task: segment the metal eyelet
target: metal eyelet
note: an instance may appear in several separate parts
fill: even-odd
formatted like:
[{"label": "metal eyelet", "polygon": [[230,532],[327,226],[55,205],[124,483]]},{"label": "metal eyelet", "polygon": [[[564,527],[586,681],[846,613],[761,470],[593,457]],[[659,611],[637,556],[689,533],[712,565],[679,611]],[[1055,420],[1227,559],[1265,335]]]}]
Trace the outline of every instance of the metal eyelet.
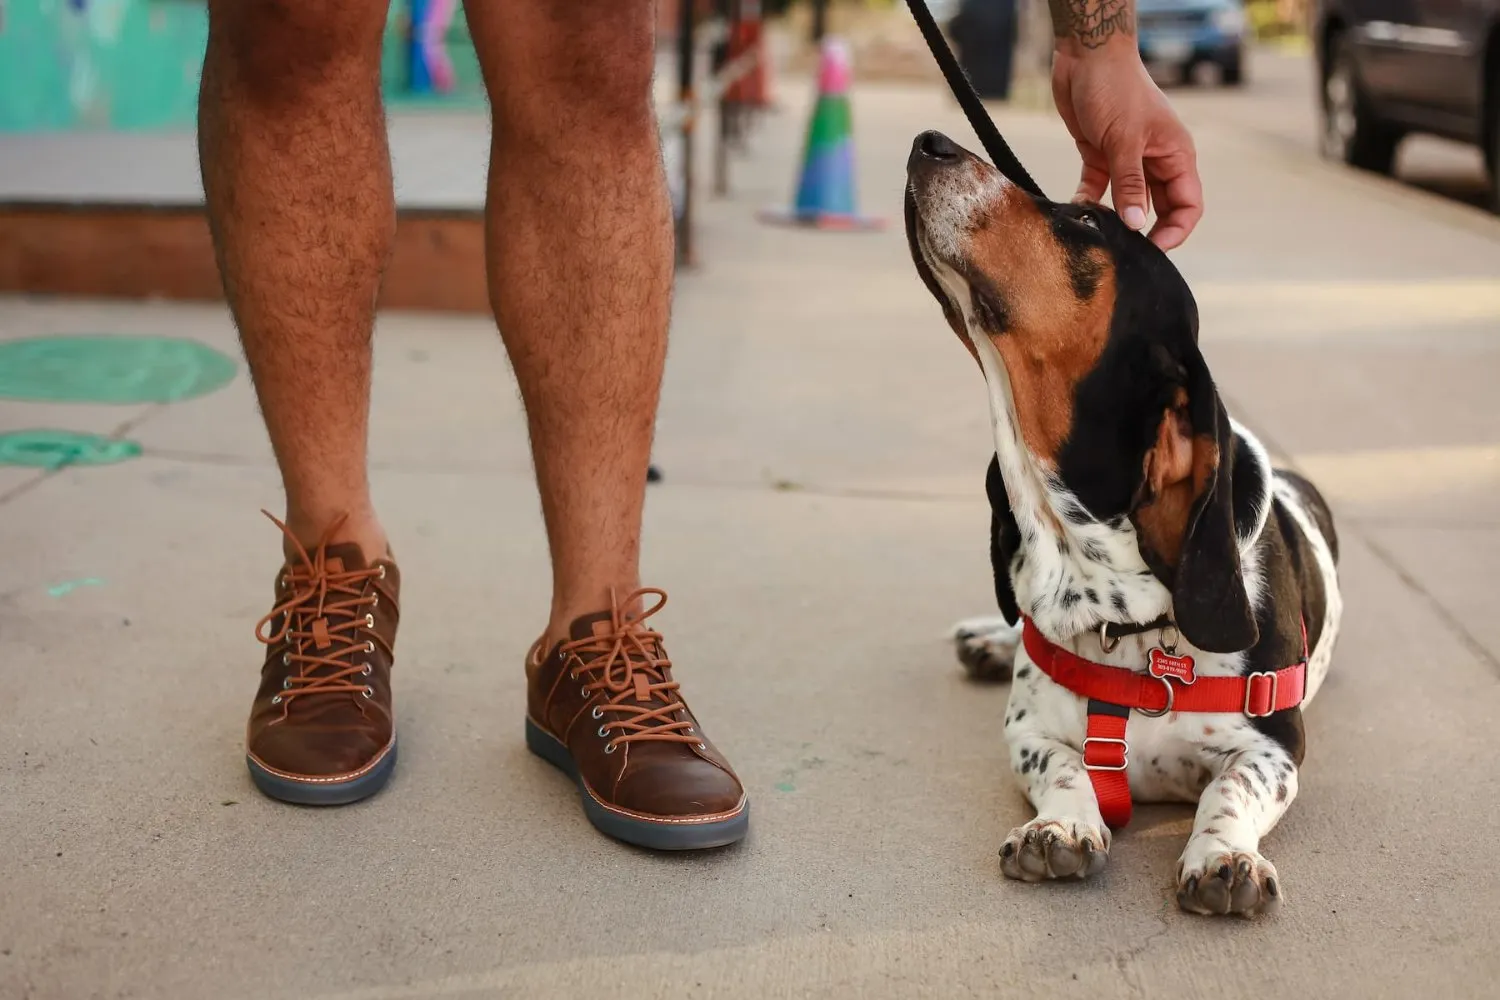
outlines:
[{"label": "metal eyelet", "polygon": [[375,650],[375,644],[370,640],[366,640],[364,651],[367,653],[373,653]]},{"label": "metal eyelet", "polygon": [[283,679],[282,688],[283,690],[287,690],[291,688],[292,685],[290,677]]},{"label": "metal eyelet", "polygon": [[607,738],[609,734],[604,726],[601,726],[597,731],[597,735],[602,738]]},{"label": "metal eyelet", "polygon": [[289,653],[284,653],[282,657],[282,662],[283,666],[290,666],[290,657]]},{"label": "metal eyelet", "polygon": [[580,695],[586,699],[590,698],[591,694],[587,687],[580,687]]},{"label": "metal eyelet", "polygon": [[702,742],[696,743],[696,748],[699,750],[706,750],[706,744]]},{"label": "metal eyelet", "polygon": [[383,580],[386,576],[386,567],[382,564],[378,569],[377,579],[381,579]]},{"label": "metal eyelet", "polygon": [[615,744],[611,743],[604,748],[604,754],[607,755],[614,753],[617,748]]},{"label": "metal eyelet", "polygon": [[691,734],[695,731],[693,726],[688,726],[685,731],[686,733]]},{"label": "metal eyelet", "polygon": [[591,712],[591,717],[596,720],[601,719],[603,715],[602,710],[596,705]]},{"label": "metal eyelet", "polygon": [[379,601],[379,597],[378,593],[373,596],[371,604],[372,608],[374,607],[378,607]]},{"label": "metal eyelet", "polygon": [[365,663],[361,671],[362,675],[367,676],[371,676],[373,668],[371,664]]},{"label": "metal eyelet", "polygon": [[367,699],[373,698],[374,691],[372,687],[367,685],[362,692],[363,696]]},{"label": "metal eyelet", "polygon": [[367,614],[365,617],[365,623],[367,628],[373,628],[375,623],[373,614]]},{"label": "metal eyelet", "polygon": [[275,705],[279,705],[283,700],[282,695],[276,695],[271,699],[271,704]]}]

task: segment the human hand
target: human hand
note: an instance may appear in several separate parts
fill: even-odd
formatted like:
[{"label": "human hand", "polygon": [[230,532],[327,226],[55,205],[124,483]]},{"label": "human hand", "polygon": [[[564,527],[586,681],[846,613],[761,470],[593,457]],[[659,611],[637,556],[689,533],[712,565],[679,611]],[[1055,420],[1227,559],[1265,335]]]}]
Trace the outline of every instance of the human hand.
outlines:
[{"label": "human hand", "polygon": [[1053,65],[1053,91],[1056,104],[1084,160],[1076,200],[1100,201],[1109,187],[1114,207],[1126,224],[1138,230],[1144,227],[1148,208],[1154,206],[1158,218],[1148,235],[1162,249],[1169,250],[1183,244],[1203,214],[1203,198],[1193,139],[1141,62],[1132,37],[1127,44],[1113,44],[1090,49],[1059,46]]}]

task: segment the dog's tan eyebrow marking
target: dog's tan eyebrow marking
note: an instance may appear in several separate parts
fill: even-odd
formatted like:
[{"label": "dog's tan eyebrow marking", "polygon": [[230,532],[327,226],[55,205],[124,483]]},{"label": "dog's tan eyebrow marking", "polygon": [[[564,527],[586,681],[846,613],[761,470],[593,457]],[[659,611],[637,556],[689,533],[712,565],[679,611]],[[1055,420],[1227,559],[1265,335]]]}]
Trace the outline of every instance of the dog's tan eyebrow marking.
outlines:
[{"label": "dog's tan eyebrow marking", "polygon": [[[1041,460],[1054,463],[1071,430],[1077,384],[1097,366],[1109,336],[1115,300],[1114,272],[1106,252],[1093,248],[1089,258],[1098,268],[1087,283],[1078,281],[1078,251],[1065,246],[1041,208],[1022,192],[1010,189],[989,208],[982,223],[976,218],[970,232],[968,263],[976,282],[1003,289],[1004,328],[972,331],[990,337],[1006,366],[1020,431],[1029,450]],[[982,319],[986,311],[977,309],[975,319]],[[1002,216],[1004,222],[997,224],[992,216]]]}]

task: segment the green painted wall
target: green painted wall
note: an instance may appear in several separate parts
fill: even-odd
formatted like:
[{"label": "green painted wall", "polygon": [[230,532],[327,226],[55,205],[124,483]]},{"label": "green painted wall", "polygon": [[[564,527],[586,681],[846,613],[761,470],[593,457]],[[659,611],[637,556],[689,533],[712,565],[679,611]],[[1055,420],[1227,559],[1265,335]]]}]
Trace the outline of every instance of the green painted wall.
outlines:
[{"label": "green painted wall", "polygon": [[[177,129],[193,127],[206,31],[206,12],[201,0],[0,0],[0,133],[84,129]],[[392,106],[483,107],[477,62],[460,11],[447,35],[457,83],[452,93],[417,95],[407,91],[406,4],[397,0],[391,6],[383,63],[386,95]]]}]

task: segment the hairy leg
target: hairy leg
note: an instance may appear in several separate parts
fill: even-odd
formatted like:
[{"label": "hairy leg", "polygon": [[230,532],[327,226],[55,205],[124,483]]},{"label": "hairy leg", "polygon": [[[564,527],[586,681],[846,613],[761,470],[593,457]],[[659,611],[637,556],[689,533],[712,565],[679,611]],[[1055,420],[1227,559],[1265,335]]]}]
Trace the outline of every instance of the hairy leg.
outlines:
[{"label": "hairy leg", "polygon": [[494,119],[487,206],[487,242],[491,301],[525,404],[554,573],[549,637],[558,637],[575,616],[608,607],[612,587],[622,595],[637,586],[642,509],[655,414],[664,363],[673,267],[671,214],[651,98],[655,24],[652,0],[486,0],[466,7],[490,97]]},{"label": "hairy leg", "polygon": [[350,516],[333,540],[358,542],[369,557],[383,554],[386,542],[370,502],[366,471],[372,333],[376,296],[395,230],[393,188],[380,93],[380,47],[387,6],[382,0],[209,0],[210,28],[200,96],[199,142],[204,188],[219,267],[285,487],[287,523],[303,544],[315,543],[341,514]]}]

